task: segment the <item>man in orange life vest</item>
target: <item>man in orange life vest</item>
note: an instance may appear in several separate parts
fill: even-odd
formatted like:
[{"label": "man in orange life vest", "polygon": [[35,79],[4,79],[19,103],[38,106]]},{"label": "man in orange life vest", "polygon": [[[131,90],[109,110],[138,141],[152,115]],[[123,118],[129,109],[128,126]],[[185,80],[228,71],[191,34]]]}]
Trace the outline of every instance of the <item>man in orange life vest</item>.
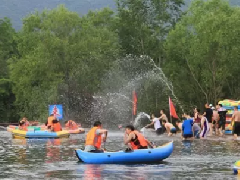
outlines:
[{"label": "man in orange life vest", "polygon": [[104,134],[105,136],[103,138],[103,142],[106,142],[107,135],[107,131],[106,129],[102,129],[102,125],[100,121],[96,121],[94,124],[94,126],[88,133],[86,138],[85,149],[84,151],[95,153],[102,153],[105,151],[101,149],[102,135]]},{"label": "man in orange life vest", "polygon": [[130,125],[129,125],[127,126],[126,126],[124,142],[127,146],[128,145],[131,150],[140,149],[148,149],[148,147],[149,145],[152,149],[153,147],[153,146],[147,139],[146,140],[142,134],[135,130],[134,126]]}]

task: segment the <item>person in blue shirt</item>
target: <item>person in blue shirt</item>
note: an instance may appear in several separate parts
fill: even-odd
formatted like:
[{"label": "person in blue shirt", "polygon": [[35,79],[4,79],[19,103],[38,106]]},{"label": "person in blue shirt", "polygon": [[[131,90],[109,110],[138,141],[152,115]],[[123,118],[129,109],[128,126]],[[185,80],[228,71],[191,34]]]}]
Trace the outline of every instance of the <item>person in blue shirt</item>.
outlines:
[{"label": "person in blue shirt", "polygon": [[193,139],[193,125],[194,123],[193,118],[191,118],[188,114],[184,114],[183,116],[185,119],[182,125],[182,136],[183,140],[192,139]]}]

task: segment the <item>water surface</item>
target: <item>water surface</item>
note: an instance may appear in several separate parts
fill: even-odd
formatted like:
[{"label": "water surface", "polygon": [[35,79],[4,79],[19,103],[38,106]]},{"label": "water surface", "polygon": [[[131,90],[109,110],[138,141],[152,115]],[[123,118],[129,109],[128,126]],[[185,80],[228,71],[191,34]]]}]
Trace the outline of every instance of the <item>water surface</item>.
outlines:
[{"label": "water surface", "polygon": [[[139,180],[152,179],[198,179],[235,179],[240,178],[233,175],[231,168],[235,161],[239,159],[240,146],[240,142],[222,138],[211,138],[211,140],[196,140],[192,142],[188,141],[184,142],[178,137],[155,136],[154,134],[148,133],[147,138],[159,145],[174,140],[174,152],[169,158],[158,164],[119,165],[91,165],[80,163],[75,155],[74,149],[83,148],[85,135],[73,135],[68,139],[44,140],[26,140],[12,139],[11,134],[5,131],[0,131],[0,179],[80,179],[89,180],[112,179],[116,180],[131,179]],[[117,150],[124,149],[123,138],[123,134],[120,132],[109,132],[109,137],[105,147],[110,150]]]}]

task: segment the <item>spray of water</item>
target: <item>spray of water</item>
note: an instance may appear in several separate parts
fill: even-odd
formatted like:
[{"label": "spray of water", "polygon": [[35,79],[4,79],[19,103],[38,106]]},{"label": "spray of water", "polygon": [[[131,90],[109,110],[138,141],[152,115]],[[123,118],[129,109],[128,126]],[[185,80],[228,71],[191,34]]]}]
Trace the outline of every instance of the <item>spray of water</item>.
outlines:
[{"label": "spray of water", "polygon": [[107,74],[102,81],[101,92],[94,95],[93,99],[94,99],[92,106],[91,113],[91,119],[94,120],[98,119],[102,121],[106,124],[112,127],[116,127],[120,124],[124,125],[129,123],[133,123],[137,126],[142,123],[139,119],[144,119],[145,113],[140,113],[138,117],[134,120],[132,116],[132,91],[135,90],[140,93],[145,93],[147,87],[157,83],[159,90],[165,97],[170,96],[178,104],[183,112],[183,109],[180,102],[176,96],[174,92],[172,83],[167,79],[164,73],[161,68],[156,65],[152,59],[147,56],[141,56],[139,57],[131,55],[128,55],[124,58],[120,59],[116,61],[112,69]]}]

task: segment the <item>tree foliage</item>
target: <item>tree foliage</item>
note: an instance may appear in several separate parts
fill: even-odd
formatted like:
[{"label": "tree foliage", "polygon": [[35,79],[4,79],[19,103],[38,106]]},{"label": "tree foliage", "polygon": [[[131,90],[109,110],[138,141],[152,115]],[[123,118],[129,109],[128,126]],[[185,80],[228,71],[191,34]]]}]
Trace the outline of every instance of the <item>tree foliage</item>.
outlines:
[{"label": "tree foliage", "polygon": [[239,94],[238,87],[239,77],[236,69],[239,65],[239,54],[240,42],[238,36],[240,29],[239,17],[240,9],[232,7],[226,1],[212,0],[208,1],[196,0],[191,5],[186,13],[175,27],[169,34],[165,46],[168,60],[165,70],[167,71],[173,81],[179,96],[184,101],[193,105],[199,105],[205,102],[217,103],[222,98],[238,98]]}]

